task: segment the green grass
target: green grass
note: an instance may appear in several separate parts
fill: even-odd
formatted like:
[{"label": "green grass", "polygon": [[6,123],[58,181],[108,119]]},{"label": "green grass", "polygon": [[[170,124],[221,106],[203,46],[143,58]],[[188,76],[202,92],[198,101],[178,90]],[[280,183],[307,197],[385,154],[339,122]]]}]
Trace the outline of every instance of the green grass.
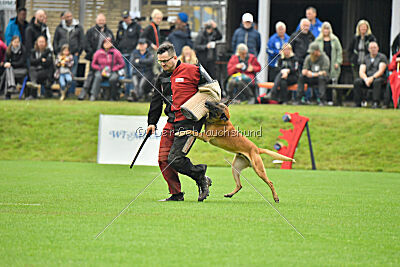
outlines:
[{"label": "green grass", "polygon": [[[160,203],[155,200],[167,197],[167,186],[162,177],[158,177],[150,187],[95,241],[94,237],[160,172],[156,167],[134,167],[133,171],[126,166],[99,165],[91,163],[40,162],[34,161],[0,161],[0,248],[0,266],[112,265],[163,266],[279,266],[296,265],[300,266],[387,265],[399,265],[400,178],[397,173],[343,172],[294,170],[296,171],[268,170],[269,177],[275,184],[281,203],[273,205],[304,235],[305,240],[298,234],[242,178],[243,189],[231,199],[224,199],[223,194],[231,191],[235,185],[229,168],[212,167],[207,171],[214,181],[209,198],[203,203],[197,203],[197,189],[193,181],[186,177],[181,177],[186,201],[178,203]],[[272,197],[268,187],[250,170],[246,170],[243,175],[271,201]],[[37,203],[41,206],[8,205],[4,203]]]},{"label": "green grass", "polygon": [[[286,112],[298,112],[302,115],[310,118],[310,128],[317,166],[321,170],[347,170],[400,172],[400,114],[398,110],[378,110],[332,107],[260,105],[232,105],[231,110],[231,119],[234,125],[243,130],[258,130],[262,127],[262,137],[252,137],[251,140],[261,147],[272,149],[280,133],[278,129],[291,127],[291,124],[283,123],[281,117]],[[133,104],[125,102],[112,103],[106,102],[90,102],[46,100],[38,101],[0,101],[0,160],[31,160],[95,162],[97,153],[98,114],[146,115],[148,111],[148,103],[137,103]],[[196,160],[215,166],[225,166],[224,157],[227,153],[219,149],[198,141],[193,149],[191,157]],[[311,169],[307,137],[304,133],[295,156],[297,163],[294,168],[299,169]],[[263,156],[266,167],[273,168],[270,158]]]}]

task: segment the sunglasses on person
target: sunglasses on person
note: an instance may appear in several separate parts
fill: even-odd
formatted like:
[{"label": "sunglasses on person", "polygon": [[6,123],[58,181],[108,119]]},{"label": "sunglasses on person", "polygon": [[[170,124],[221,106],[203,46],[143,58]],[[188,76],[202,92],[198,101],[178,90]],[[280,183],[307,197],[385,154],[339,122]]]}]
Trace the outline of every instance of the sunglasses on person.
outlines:
[{"label": "sunglasses on person", "polygon": [[170,57],[169,59],[165,60],[158,60],[158,62],[160,65],[168,63],[168,61],[170,61],[174,56]]}]

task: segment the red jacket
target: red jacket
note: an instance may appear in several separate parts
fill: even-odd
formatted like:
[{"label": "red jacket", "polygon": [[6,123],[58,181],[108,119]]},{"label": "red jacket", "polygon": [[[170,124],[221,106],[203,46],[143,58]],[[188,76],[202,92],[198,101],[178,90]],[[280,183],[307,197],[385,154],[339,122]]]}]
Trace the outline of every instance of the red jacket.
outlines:
[{"label": "red jacket", "polygon": [[239,58],[237,55],[233,55],[230,59],[228,63],[227,70],[229,76],[230,76],[238,72],[243,73],[250,77],[253,80],[257,72],[258,73],[261,69],[261,67],[256,57],[252,54],[248,53],[249,58],[248,59],[248,64],[251,64],[253,67],[254,68],[252,72],[248,72],[247,69],[244,71],[241,69],[236,68],[236,66],[239,62]]},{"label": "red jacket", "polygon": [[113,59],[113,66],[112,71],[115,72],[125,67],[125,63],[120,52],[114,48],[110,48],[107,53],[103,48],[101,48],[95,52],[91,65],[94,70],[98,70],[99,71],[103,70],[105,66],[107,66],[111,67],[112,57],[112,53],[114,54]]},{"label": "red jacket", "polygon": [[392,59],[389,65],[388,66],[388,70],[391,71],[397,71],[397,64],[396,60],[400,53],[400,49],[395,55],[393,55]]},{"label": "red jacket", "polygon": [[200,79],[200,72],[197,66],[185,63],[180,63],[173,72],[170,78],[171,82],[172,98],[172,102],[171,111],[175,113],[175,118],[174,122],[181,121],[187,119],[180,110],[181,105],[191,98],[198,90],[198,86]]}]

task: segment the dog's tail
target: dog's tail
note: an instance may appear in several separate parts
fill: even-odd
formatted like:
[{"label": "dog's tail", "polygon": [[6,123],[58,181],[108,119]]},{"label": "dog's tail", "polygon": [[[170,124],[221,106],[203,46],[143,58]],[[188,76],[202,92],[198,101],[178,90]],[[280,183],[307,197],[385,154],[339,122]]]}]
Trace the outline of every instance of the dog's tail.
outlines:
[{"label": "dog's tail", "polygon": [[275,159],[285,161],[292,161],[294,163],[296,162],[295,159],[293,159],[289,157],[285,156],[273,151],[267,149],[259,148],[259,154],[266,154],[274,158]]}]

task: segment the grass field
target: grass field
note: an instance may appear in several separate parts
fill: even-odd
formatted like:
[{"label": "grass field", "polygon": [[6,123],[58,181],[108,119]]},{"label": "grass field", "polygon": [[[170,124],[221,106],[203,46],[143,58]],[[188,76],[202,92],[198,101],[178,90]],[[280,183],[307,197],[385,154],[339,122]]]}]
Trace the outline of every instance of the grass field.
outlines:
[{"label": "grass field", "polygon": [[[133,171],[126,166],[114,166],[83,163],[24,161],[0,161],[0,266],[8,266],[111,265],[170,266],[264,266],[268,264],[275,266],[296,265],[300,266],[377,265],[399,265],[400,237],[400,181],[398,173],[381,173],[301,170],[285,171],[272,169],[267,171],[277,190],[281,203],[273,205],[304,235],[305,240],[242,179],[244,187],[240,193],[231,199],[223,199],[223,194],[232,191],[234,184],[230,169],[225,167],[209,167],[208,174],[214,179],[210,197],[203,203],[197,203],[197,190],[193,182],[187,177],[182,178],[186,201],[178,203],[160,203],[155,200],[167,197],[167,186],[162,177],[158,177],[150,187],[95,241],[94,237],[160,172],[156,167],[134,167]],[[246,170],[243,175],[272,202],[272,197],[268,187],[250,170]],[[36,206],[24,206],[19,204],[41,204]]]}]

